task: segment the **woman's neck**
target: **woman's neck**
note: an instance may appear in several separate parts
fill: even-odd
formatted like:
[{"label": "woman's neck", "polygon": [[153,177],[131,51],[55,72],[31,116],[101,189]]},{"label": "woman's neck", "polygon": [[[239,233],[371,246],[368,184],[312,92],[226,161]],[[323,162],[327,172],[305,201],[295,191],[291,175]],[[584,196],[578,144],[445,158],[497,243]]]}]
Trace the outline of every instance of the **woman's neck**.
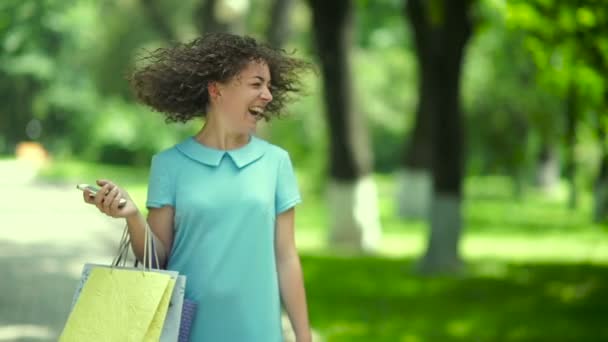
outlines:
[{"label": "woman's neck", "polygon": [[200,131],[196,134],[195,138],[204,145],[219,150],[230,150],[239,148],[245,145],[249,142],[250,136],[249,134],[231,132],[217,124],[213,119],[209,118]]}]

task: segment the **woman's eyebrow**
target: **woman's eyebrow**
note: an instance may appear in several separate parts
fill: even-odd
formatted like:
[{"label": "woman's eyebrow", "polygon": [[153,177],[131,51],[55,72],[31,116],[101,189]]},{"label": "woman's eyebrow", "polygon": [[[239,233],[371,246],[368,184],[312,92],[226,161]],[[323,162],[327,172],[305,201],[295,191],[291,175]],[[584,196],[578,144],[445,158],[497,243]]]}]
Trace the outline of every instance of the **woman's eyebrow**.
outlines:
[{"label": "woman's eyebrow", "polygon": [[[264,77],[260,76],[256,76],[258,75],[254,76],[251,78],[256,78],[263,82],[265,81]],[[270,80],[269,81],[270,83]]]}]

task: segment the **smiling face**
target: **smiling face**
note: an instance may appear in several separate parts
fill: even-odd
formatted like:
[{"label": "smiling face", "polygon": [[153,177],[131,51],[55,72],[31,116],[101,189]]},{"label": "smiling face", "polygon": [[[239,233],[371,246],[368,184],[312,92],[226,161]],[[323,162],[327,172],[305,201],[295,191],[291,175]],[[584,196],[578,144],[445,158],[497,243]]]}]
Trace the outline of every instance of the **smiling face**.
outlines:
[{"label": "smiling face", "polygon": [[237,75],[227,82],[223,83],[216,82],[209,85],[209,92],[211,99],[211,106],[210,111],[213,112],[226,128],[233,132],[241,134],[248,134],[254,131],[258,121],[264,117],[264,112],[266,105],[272,101],[272,95],[270,91],[270,72],[267,64],[262,62],[252,61]]}]

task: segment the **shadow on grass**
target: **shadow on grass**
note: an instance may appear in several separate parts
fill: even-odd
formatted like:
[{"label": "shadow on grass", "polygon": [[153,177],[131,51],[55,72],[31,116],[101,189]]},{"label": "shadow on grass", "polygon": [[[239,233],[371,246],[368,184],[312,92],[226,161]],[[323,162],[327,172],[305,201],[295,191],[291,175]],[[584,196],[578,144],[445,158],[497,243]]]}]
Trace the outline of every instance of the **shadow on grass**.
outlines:
[{"label": "shadow on grass", "polygon": [[411,273],[412,261],[376,258],[345,258],[322,256],[302,256],[312,325],[330,342],[335,341],[597,341],[608,340],[608,329],[605,322],[608,312],[608,267],[582,264],[513,264],[489,263],[470,265],[469,275],[456,278],[440,277],[420,277]]}]

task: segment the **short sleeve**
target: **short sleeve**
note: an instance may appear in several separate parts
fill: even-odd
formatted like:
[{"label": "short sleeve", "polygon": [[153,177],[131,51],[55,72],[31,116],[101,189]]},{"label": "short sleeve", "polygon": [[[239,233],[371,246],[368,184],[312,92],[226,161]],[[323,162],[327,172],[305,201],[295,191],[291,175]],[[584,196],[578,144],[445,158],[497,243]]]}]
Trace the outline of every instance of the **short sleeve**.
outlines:
[{"label": "short sleeve", "polygon": [[289,155],[285,152],[280,161],[277,178],[277,185],[275,199],[275,213],[278,215],[286,211],[301,202],[301,196],[298,187],[297,181]]},{"label": "short sleeve", "polygon": [[168,172],[168,165],[164,163],[157,155],[152,158],[148,186],[148,191],[146,205],[149,208],[160,208],[167,205],[174,206],[174,200],[172,182]]}]

